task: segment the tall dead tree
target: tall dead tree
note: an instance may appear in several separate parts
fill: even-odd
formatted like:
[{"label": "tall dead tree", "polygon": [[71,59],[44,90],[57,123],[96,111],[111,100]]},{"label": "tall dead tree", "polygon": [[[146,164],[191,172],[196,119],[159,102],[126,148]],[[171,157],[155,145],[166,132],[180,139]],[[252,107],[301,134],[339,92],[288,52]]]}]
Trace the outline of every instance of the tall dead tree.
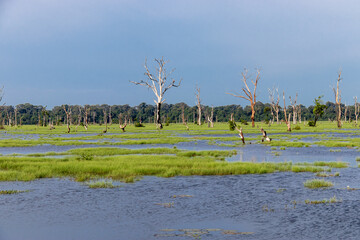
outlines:
[{"label": "tall dead tree", "polygon": [[186,125],[184,124],[186,124],[185,115],[185,106],[184,105],[186,104],[182,103],[181,106],[181,112],[182,124]]},{"label": "tall dead tree", "polygon": [[64,105],[63,104],[63,108],[65,112],[66,116],[67,129],[67,133],[70,133],[70,123],[71,111],[72,111],[70,106]]},{"label": "tall dead tree", "polygon": [[77,128],[81,125],[82,117],[82,109],[80,105],[78,108],[78,122],[76,128],[76,132],[77,130]]},{"label": "tall dead tree", "polygon": [[[279,109],[280,111],[279,103],[280,99],[279,95],[278,88],[274,88],[271,90],[272,89],[268,89],[270,101],[271,106],[273,110],[276,114],[276,119],[278,125],[279,123]],[[273,112],[271,112],[272,114],[273,116]],[[277,98],[276,96],[274,95],[277,95]],[[274,98],[276,97],[276,99]]]},{"label": "tall dead tree", "polygon": [[181,78],[178,84],[176,84],[176,80],[172,78],[169,79],[174,69],[173,69],[168,73],[165,66],[168,62],[162,57],[161,59],[154,59],[157,64],[156,73],[154,76],[150,71],[147,66],[147,62],[145,59],[145,64],[144,66],[146,71],[144,73],[147,78],[146,80],[142,80],[139,82],[130,81],[137,85],[141,85],[147,87],[153,91],[156,97],[154,100],[157,108],[156,111],[156,122],[159,129],[163,128],[161,121],[161,105],[165,102],[164,95],[170,88],[175,87],[179,87],[181,83]]},{"label": "tall dead tree", "polygon": [[14,119],[14,124],[16,128],[17,126],[17,111],[18,113],[17,105],[14,110],[14,116],[15,114]]},{"label": "tall dead tree", "polygon": [[339,88],[339,84],[342,79],[341,76],[342,70],[340,69],[338,73],[337,83],[336,90],[335,87],[332,87],[335,97],[335,102],[337,106],[337,124],[338,128],[341,128],[341,93]]},{"label": "tall dead tree", "polygon": [[88,116],[90,112],[90,106],[86,105],[84,107],[84,126],[85,130],[88,130]]},{"label": "tall dead tree", "polygon": [[214,126],[213,120],[214,110],[213,105],[212,108],[210,116],[207,116],[208,123],[208,127],[209,127],[213,128]]},{"label": "tall dead tree", "polygon": [[354,97],[355,103],[354,105],[355,109],[355,120],[356,124],[358,121],[358,117],[360,110],[360,106],[357,102],[357,97]]},{"label": "tall dead tree", "polygon": [[347,120],[347,118],[348,106],[345,101],[344,115],[344,122],[348,121]]},{"label": "tall dead tree", "polygon": [[107,129],[108,131],[107,127],[108,121],[108,117],[106,109],[104,109],[103,112],[104,116],[104,120],[105,128],[103,131],[103,133],[107,133]]},{"label": "tall dead tree", "polygon": [[112,113],[111,111],[111,107],[110,105],[109,112],[109,124],[111,127],[112,123],[112,115],[111,117]]},{"label": "tall dead tree", "polygon": [[297,124],[297,103],[298,93],[296,93],[296,96],[293,102],[291,96],[289,96],[290,103],[292,107],[293,111],[293,124]]},{"label": "tall dead tree", "polygon": [[200,88],[196,86],[196,90],[195,94],[196,98],[196,102],[198,114],[197,124],[200,125],[202,124],[201,120],[202,114],[201,102],[200,95]]},{"label": "tall dead tree", "polygon": [[291,114],[289,114],[289,118],[287,118],[286,107],[285,98],[285,94],[283,90],[284,109],[283,108],[284,112],[285,120],[287,127],[287,131],[291,131],[291,124],[290,117],[291,119]]},{"label": "tall dead tree", "polygon": [[248,72],[246,68],[243,73],[242,71],[242,80],[245,86],[242,89],[246,96],[238,95],[239,94],[227,93],[233,96],[245,99],[249,101],[250,103],[251,108],[252,112],[251,117],[252,123],[252,127],[255,127],[255,113],[256,95],[256,91],[259,79],[260,79],[260,71],[258,68],[255,80],[254,82],[253,78],[251,81],[254,86],[254,90],[251,92],[250,88],[248,86],[247,81],[249,77],[247,76]]},{"label": "tall dead tree", "polygon": [[125,129],[127,125],[127,120],[125,115],[124,125],[123,123],[122,125],[122,113],[120,113],[119,116],[119,128],[122,129],[123,132],[125,132]]}]

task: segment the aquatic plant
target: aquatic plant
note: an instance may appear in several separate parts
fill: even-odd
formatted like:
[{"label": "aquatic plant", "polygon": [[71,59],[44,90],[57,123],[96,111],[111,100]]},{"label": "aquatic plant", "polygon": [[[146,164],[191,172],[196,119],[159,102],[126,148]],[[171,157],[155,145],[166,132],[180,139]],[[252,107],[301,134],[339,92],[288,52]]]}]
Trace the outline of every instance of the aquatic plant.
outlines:
[{"label": "aquatic plant", "polygon": [[333,197],[329,199],[317,200],[308,200],[310,199],[305,200],[305,204],[320,204],[335,203],[342,202],[341,198],[340,200],[336,198],[335,194]]},{"label": "aquatic plant", "polygon": [[29,192],[29,190],[19,191],[21,190],[0,190],[0,195],[16,194],[27,192]]},{"label": "aquatic plant", "polygon": [[116,186],[110,181],[98,181],[94,182],[89,182],[85,184],[90,188],[96,189],[99,188],[117,188],[121,186]]},{"label": "aquatic plant", "polygon": [[333,186],[333,183],[332,183],[328,181],[326,181],[322,179],[313,179],[311,180],[306,180],[308,181],[304,182],[304,186],[308,188],[314,189],[317,188],[328,188]]}]

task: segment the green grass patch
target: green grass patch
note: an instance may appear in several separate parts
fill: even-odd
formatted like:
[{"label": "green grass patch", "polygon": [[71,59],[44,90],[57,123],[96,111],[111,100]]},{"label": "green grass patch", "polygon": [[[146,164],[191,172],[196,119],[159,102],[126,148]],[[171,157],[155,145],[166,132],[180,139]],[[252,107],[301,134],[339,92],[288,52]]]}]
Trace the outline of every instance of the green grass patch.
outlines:
[{"label": "green grass patch", "polygon": [[306,180],[308,181],[304,182],[304,186],[311,189],[320,188],[328,188],[333,187],[333,183],[328,181],[326,181],[322,179],[313,179],[311,180]]},{"label": "green grass patch", "polygon": [[27,192],[29,192],[29,190],[19,191],[21,190],[0,190],[0,195],[4,195],[17,194]]},{"label": "green grass patch", "polygon": [[335,194],[334,197],[330,198],[331,199],[315,200],[308,200],[310,199],[305,200],[305,204],[320,204],[335,203],[342,202],[341,198],[340,200],[336,198]]},{"label": "green grass patch", "polygon": [[90,188],[96,189],[99,188],[118,188],[122,186],[116,185],[118,186],[114,185],[113,184],[111,181],[98,181],[94,182],[89,182],[85,184]]}]

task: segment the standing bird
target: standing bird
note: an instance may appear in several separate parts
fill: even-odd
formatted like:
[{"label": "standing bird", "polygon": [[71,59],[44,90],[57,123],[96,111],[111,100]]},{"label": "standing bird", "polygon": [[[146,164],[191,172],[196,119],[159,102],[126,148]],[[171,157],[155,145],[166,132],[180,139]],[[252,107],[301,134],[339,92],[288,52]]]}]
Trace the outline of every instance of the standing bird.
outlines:
[{"label": "standing bird", "polygon": [[271,140],[267,135],[266,131],[262,128],[261,127],[262,136],[263,134],[262,141],[263,143],[265,139],[267,141],[270,142],[271,142],[272,138]]},{"label": "standing bird", "polygon": [[236,127],[236,129],[239,133],[239,135],[243,143],[244,144],[245,144],[245,140],[244,137],[241,126],[240,129]]}]

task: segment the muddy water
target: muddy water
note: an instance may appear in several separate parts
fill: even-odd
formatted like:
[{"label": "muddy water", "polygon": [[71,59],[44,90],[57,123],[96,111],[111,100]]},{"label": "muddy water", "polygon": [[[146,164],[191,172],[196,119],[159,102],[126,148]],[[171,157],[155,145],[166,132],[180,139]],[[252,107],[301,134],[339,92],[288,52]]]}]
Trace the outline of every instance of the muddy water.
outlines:
[{"label": "muddy water", "polygon": [[[332,189],[311,190],[303,187],[303,182],[314,177],[312,173],[278,173],[262,175],[220,176],[160,178],[147,177],[134,184],[124,184],[120,189],[92,189],[70,180],[46,179],[30,182],[0,183],[0,189],[32,190],[30,192],[14,195],[1,195],[0,217],[0,239],[55,239],[194,239],[195,233],[201,233],[200,239],[357,239],[360,234],[360,191],[351,191],[344,189],[348,184],[352,187],[360,187],[360,175],[358,168],[341,169],[341,176],[328,179],[335,183]],[[318,200],[335,196],[343,202],[331,204],[307,205],[305,199]],[[183,236],[184,229],[193,236]],[[185,195],[186,197],[171,197],[174,195]],[[240,235],[240,233],[250,233],[247,235]],[[171,203],[170,207],[164,206]]]}]

